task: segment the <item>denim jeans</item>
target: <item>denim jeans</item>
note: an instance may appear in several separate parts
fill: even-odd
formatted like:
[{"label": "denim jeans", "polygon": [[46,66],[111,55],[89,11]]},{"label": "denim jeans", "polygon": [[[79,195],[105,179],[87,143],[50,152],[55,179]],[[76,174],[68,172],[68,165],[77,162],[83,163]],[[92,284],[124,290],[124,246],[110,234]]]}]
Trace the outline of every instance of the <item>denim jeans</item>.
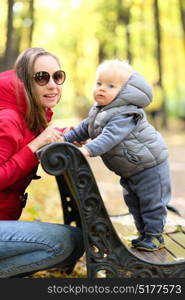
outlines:
[{"label": "denim jeans", "polygon": [[59,224],[40,222],[16,221],[0,221],[0,278],[6,278],[21,274],[47,269],[48,269],[54,266],[58,266],[63,267],[68,265],[75,264],[76,260],[83,255],[84,250],[82,234],[80,229],[75,227]]}]

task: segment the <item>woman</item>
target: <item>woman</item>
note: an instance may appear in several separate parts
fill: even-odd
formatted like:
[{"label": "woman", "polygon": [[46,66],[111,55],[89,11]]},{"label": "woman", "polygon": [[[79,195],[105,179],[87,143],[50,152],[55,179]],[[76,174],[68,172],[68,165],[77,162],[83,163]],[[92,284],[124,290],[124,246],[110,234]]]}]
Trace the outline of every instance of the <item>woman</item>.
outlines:
[{"label": "woman", "polygon": [[41,147],[49,143],[60,140],[61,134],[58,130],[48,125],[52,115],[52,108],[54,108],[60,99],[62,92],[62,85],[65,80],[65,72],[60,69],[60,64],[57,57],[41,48],[29,48],[18,57],[15,66],[15,70],[11,70],[0,73],[0,278],[4,278],[18,276],[22,276],[26,273],[31,273],[58,265],[64,267],[74,265],[76,261],[83,253],[82,232],[77,228],[65,225],[40,222],[32,222],[18,221],[26,201],[27,196],[24,191],[30,183],[32,179],[37,178],[36,171],[39,163],[35,152]]}]

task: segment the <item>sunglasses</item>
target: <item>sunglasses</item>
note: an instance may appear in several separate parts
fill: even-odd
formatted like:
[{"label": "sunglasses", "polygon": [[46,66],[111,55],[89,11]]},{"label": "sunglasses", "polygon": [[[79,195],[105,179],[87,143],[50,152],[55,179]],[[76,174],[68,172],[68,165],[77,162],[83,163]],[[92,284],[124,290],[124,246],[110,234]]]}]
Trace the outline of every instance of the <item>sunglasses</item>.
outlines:
[{"label": "sunglasses", "polygon": [[[51,75],[48,72],[44,71],[41,71],[37,72],[37,73],[33,75],[33,77],[35,81],[38,85],[43,86],[47,84],[49,82],[50,78]],[[66,78],[66,75],[64,71],[60,70],[59,70],[55,72],[52,76],[53,79],[56,84],[59,85],[63,84]]]}]

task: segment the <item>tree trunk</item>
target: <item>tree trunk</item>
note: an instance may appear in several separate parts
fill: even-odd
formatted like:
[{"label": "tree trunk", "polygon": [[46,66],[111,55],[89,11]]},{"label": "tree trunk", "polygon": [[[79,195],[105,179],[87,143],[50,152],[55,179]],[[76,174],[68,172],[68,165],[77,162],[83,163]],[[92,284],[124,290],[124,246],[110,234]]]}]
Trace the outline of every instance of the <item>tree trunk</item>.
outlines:
[{"label": "tree trunk", "polygon": [[31,47],[32,45],[33,34],[34,28],[34,0],[30,0],[29,10],[30,14],[30,18],[32,22],[30,27],[29,38],[28,46]]},{"label": "tree trunk", "polygon": [[132,59],[131,44],[131,37],[129,29],[130,17],[130,9],[127,10],[126,25],[126,33],[127,49],[127,58],[130,64],[132,63]]},{"label": "tree trunk", "polygon": [[117,22],[122,25],[125,26],[126,30],[126,37],[125,37],[127,49],[126,47],[126,55],[128,60],[130,64],[132,63],[132,59],[131,44],[131,37],[129,29],[130,19],[130,14],[131,4],[127,5],[129,6],[124,6],[122,0],[118,0],[117,11]]},{"label": "tree trunk", "polygon": [[179,0],[179,4],[180,14],[181,19],[182,27],[184,38],[184,47],[185,45],[185,5],[182,0]]},{"label": "tree trunk", "polygon": [[13,10],[14,0],[8,0],[8,10],[7,27],[7,36],[5,52],[4,59],[3,69],[8,69],[12,67],[13,59],[14,61],[13,52]]},{"label": "tree trunk", "polygon": [[[156,45],[155,54],[157,62],[158,68],[158,83],[162,90],[164,91],[163,85],[163,81],[162,74],[163,76],[162,64],[162,60],[161,43],[161,39],[162,41],[161,34],[161,30],[159,20],[160,17],[159,14],[158,0],[154,0],[154,15],[155,31],[157,44]],[[162,108],[162,125],[163,127],[167,127],[167,118],[165,100],[165,96],[164,96]]]}]

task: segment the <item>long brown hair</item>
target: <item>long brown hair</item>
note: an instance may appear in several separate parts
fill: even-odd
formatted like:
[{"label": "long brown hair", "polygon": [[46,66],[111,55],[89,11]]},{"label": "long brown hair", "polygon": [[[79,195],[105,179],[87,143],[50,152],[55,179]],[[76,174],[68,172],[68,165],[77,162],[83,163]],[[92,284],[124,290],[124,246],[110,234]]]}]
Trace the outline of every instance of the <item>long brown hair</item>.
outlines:
[{"label": "long brown hair", "polygon": [[19,55],[15,63],[15,70],[17,74],[17,75],[23,83],[26,92],[27,100],[27,107],[25,119],[28,126],[31,131],[37,134],[41,133],[41,129],[43,129],[47,127],[47,123],[46,113],[34,91],[33,84],[33,69],[36,59],[41,56],[52,56],[57,62],[60,65],[59,59],[54,55],[47,51],[42,48],[32,47],[34,48],[29,48],[25,51]]}]

